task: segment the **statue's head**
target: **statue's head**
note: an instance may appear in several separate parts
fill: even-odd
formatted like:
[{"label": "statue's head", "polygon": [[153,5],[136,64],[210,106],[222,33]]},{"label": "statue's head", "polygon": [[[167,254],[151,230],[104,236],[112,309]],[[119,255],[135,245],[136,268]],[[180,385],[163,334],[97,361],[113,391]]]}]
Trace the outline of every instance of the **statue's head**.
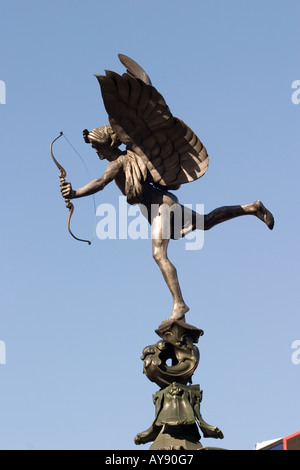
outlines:
[{"label": "statue's head", "polygon": [[95,148],[100,159],[106,158],[117,148],[121,145],[121,141],[118,138],[116,134],[113,130],[111,126],[107,125],[102,126],[97,128],[89,132],[85,131],[83,132],[85,141],[91,143],[93,148]]}]

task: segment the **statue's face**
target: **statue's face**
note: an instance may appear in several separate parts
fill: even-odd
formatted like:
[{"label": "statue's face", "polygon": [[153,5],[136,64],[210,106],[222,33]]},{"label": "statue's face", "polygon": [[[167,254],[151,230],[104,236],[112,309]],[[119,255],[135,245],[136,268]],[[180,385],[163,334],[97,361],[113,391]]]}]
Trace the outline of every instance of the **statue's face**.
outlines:
[{"label": "statue's face", "polygon": [[101,160],[105,159],[105,151],[109,147],[111,139],[110,138],[106,131],[106,126],[101,126],[89,132],[88,137],[89,140],[92,145],[92,147],[96,150],[98,155]]},{"label": "statue's face", "polygon": [[116,134],[113,133],[110,126],[105,125],[92,130],[88,134],[88,138],[92,146],[96,150],[98,155],[101,160],[106,159],[108,154],[111,155],[112,153],[121,143],[117,138]]},{"label": "statue's face", "polygon": [[100,160],[104,160],[106,157],[104,155],[99,152],[99,151],[98,149],[97,153],[100,159]]}]

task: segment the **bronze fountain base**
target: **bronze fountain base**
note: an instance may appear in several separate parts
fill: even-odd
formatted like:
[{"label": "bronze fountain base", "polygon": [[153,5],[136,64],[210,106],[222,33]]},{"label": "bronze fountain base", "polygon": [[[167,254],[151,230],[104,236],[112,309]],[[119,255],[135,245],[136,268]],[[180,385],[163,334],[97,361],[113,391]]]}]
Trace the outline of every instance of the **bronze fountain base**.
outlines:
[{"label": "bronze fountain base", "polygon": [[[192,376],[198,365],[200,356],[199,351],[195,344],[203,334],[203,331],[182,321],[166,321],[160,325],[156,332],[162,339],[153,345],[145,347],[141,358],[144,363],[143,371],[150,380],[158,384],[162,388],[153,395],[153,400],[155,407],[155,419],[148,429],[136,435],[134,440],[136,444],[143,444],[151,442],[150,450],[198,450],[211,449],[203,446],[200,442],[201,437],[198,427],[202,432],[204,437],[223,438],[223,433],[218,427],[210,425],[204,421],[200,412],[200,404],[202,400],[202,392],[199,385],[192,385]],[[171,365],[167,365],[167,361],[171,361]]]}]

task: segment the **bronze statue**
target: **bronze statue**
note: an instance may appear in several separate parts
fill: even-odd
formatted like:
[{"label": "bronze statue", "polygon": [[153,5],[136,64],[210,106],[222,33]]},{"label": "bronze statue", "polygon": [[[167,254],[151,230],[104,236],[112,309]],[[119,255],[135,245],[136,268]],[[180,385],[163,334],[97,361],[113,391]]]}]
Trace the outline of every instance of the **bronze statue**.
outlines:
[{"label": "bronze statue", "polygon": [[[173,308],[169,320],[185,320],[185,314],[189,309],[183,299],[176,270],[166,254],[170,239],[179,238],[174,229],[173,212],[162,210],[166,207],[179,209],[183,214],[185,210],[184,206],[180,205],[177,198],[170,190],[178,190],[181,184],[194,181],[202,176],[207,171],[209,159],[206,149],[194,132],[182,121],[172,115],[163,97],[152,85],[150,79],[144,70],[133,60],[120,54],[119,59],[127,70],[122,76],[112,71],[106,71],[106,75],[95,75],[99,82],[105,107],[108,114],[110,125],[101,126],[91,131],[83,130],[84,142],[91,143],[100,159],[107,159],[109,163],[103,175],[78,189],[73,190],[71,184],[62,180],[61,189],[63,197],[68,200],[88,196],[104,189],[113,179],[130,205],[140,204],[145,209],[144,213],[152,227],[152,250],[153,256],[161,271],[173,298]],[[245,215],[254,215],[263,221],[272,230],[275,219],[259,200],[249,204],[220,207],[203,216],[191,210],[187,217],[185,212],[180,229],[180,236],[184,236],[191,231],[201,227],[205,230],[209,230],[216,225],[233,218]],[[165,225],[171,227],[170,232],[166,237],[164,230]],[[126,146],[126,150],[120,150],[121,143]]]}]

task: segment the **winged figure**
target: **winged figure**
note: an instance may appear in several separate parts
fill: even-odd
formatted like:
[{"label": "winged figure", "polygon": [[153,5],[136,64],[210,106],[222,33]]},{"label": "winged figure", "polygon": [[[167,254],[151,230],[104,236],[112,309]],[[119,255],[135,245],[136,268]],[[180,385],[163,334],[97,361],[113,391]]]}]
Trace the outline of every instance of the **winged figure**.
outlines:
[{"label": "winged figure", "polygon": [[[216,225],[233,218],[245,215],[254,215],[264,222],[272,230],[275,219],[259,200],[249,204],[220,207],[203,216],[190,209],[188,213],[171,191],[178,190],[181,185],[201,178],[208,168],[209,158],[206,148],[197,136],[182,120],[173,116],[163,97],[151,83],[149,76],[137,63],[125,55],[119,54],[120,61],[126,67],[126,72],[121,75],[111,71],[105,71],[105,75],[95,75],[100,85],[104,105],[108,115],[110,125],[105,125],[89,131],[83,130],[84,141],[92,145],[100,159],[107,159],[109,163],[103,175],[75,191],[69,182],[63,182],[61,190],[63,197],[70,199],[88,196],[104,189],[113,180],[131,205],[139,204],[142,212],[148,219],[151,226],[153,257],[160,269],[173,298],[173,307],[169,320],[185,320],[185,315],[189,309],[183,298],[176,269],[167,256],[167,250],[170,239],[179,238],[196,229],[208,230]],[[176,209],[182,214],[179,231],[174,228],[175,211],[164,208]],[[171,227],[167,235],[164,227]],[[125,150],[118,148],[123,144]]]}]

